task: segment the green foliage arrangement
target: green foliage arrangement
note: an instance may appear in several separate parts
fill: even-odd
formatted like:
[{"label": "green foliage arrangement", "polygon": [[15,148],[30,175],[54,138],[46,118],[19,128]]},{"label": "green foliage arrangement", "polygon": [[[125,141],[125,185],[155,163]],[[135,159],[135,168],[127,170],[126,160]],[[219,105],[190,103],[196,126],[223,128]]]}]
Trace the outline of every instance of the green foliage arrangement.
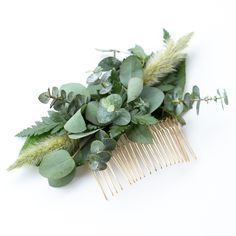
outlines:
[{"label": "green foliage arrangement", "polygon": [[175,42],[167,31],[163,30],[164,49],[147,55],[143,48],[138,45],[128,50],[129,56],[120,61],[116,56],[119,50],[101,50],[113,53],[113,56],[104,58],[92,72],[87,79],[87,87],[78,83],[64,84],[60,88],[54,87],[44,92],[38,96],[40,102],[46,104],[50,103],[50,110],[46,116],[29,128],[23,130],[16,136],[27,138],[20,152],[19,157],[8,169],[10,170],[28,164],[38,166],[40,174],[48,179],[49,185],[56,187],[64,186],[73,180],[76,172],[76,167],[87,164],[94,171],[100,171],[107,168],[107,163],[112,157],[112,153],[120,136],[125,133],[132,142],[147,144],[152,143],[152,135],[149,129],[150,126],[167,117],[175,118],[184,125],[183,115],[195,106],[198,113],[202,101],[208,102],[220,100],[222,105],[229,103],[225,89],[222,94],[217,89],[217,96],[201,98],[198,86],[193,86],[191,93],[185,91],[186,75],[185,71],[187,55],[183,51],[187,46],[193,34],[187,34]]}]

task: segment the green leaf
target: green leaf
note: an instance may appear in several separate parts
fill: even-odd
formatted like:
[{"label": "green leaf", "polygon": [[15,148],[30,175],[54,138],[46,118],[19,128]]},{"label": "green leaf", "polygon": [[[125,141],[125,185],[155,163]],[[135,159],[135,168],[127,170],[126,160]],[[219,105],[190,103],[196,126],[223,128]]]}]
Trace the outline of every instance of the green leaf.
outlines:
[{"label": "green leaf", "polygon": [[164,94],[160,89],[153,87],[144,86],[143,90],[141,94],[141,98],[147,103],[149,104],[149,112],[151,113],[157,109],[159,107],[160,107],[164,99]]},{"label": "green leaf", "polygon": [[144,125],[135,125],[132,129],[128,130],[127,135],[128,138],[133,142],[139,143],[142,144],[149,144],[153,143],[152,136],[151,132],[150,131],[148,126]]},{"label": "green leaf", "polygon": [[101,101],[102,106],[104,103],[104,107],[109,108],[110,105],[113,105],[116,110],[120,108],[122,105],[122,97],[118,94],[112,94],[106,97],[106,98],[101,100]]},{"label": "green leaf", "polygon": [[196,86],[193,86],[192,91],[192,97],[195,99],[199,99],[200,97],[200,91],[198,87],[199,86],[194,85]]},{"label": "green leaf", "polygon": [[224,98],[224,102],[227,106],[229,104],[228,97],[226,90],[224,89],[223,94]]},{"label": "green leaf", "polygon": [[166,92],[171,90],[176,87],[174,85],[166,84],[161,84],[156,87],[158,88],[164,92]]},{"label": "green leaf", "polygon": [[133,77],[132,79],[131,77],[128,83],[128,87],[127,96],[128,94],[127,103],[128,103],[134,100],[139,97],[139,96],[141,93],[143,89],[143,81],[142,79],[137,77]]},{"label": "green leaf", "polygon": [[53,131],[56,127],[57,132],[61,131],[63,129],[65,122],[66,124],[66,119],[65,115],[59,112],[51,111],[48,112],[49,116],[47,117],[42,117],[42,121],[38,122],[40,121],[35,122],[35,125],[31,126],[32,127],[27,128],[20,132],[15,136],[20,137],[27,137],[39,135],[50,132],[51,130],[51,134],[56,133]]},{"label": "green leaf", "polygon": [[180,103],[176,105],[175,112],[178,117],[183,111],[184,107],[183,103]]},{"label": "green leaf", "polygon": [[79,83],[67,83],[69,84],[65,84],[61,86],[60,90],[63,90],[67,93],[65,94],[70,94],[68,93],[72,92],[75,94],[73,95],[78,95],[78,94],[86,96],[87,99],[90,99],[90,95],[89,91],[86,87]]},{"label": "green leaf", "polygon": [[72,172],[68,175],[62,178],[58,179],[49,178],[48,181],[49,185],[53,187],[60,187],[64,186],[68,184],[74,179],[76,171],[76,168],[74,168]]},{"label": "green leaf", "polygon": [[99,132],[97,132],[95,136],[97,138],[95,139],[102,140],[110,137],[109,136],[104,130],[103,130],[99,130]]},{"label": "green leaf", "polygon": [[163,27],[163,39],[164,43],[167,43],[171,36],[170,36],[169,32],[165,29]]},{"label": "green leaf", "polygon": [[141,46],[137,45],[134,46],[136,47],[129,49],[130,52],[139,58],[143,61],[145,61],[145,60],[147,56],[144,50]]},{"label": "green leaf", "polygon": [[70,134],[69,137],[71,139],[80,139],[91,135],[94,134],[100,130],[98,129],[94,130],[91,130],[93,131],[86,132],[75,134]]},{"label": "green leaf", "polygon": [[68,175],[72,172],[75,167],[75,163],[68,152],[64,150],[58,150],[60,151],[55,151],[48,154],[44,157],[39,167],[39,171],[41,175],[47,178],[52,179],[60,179]]},{"label": "green leaf", "polygon": [[128,125],[126,126],[119,126],[115,125],[111,127],[110,130],[110,136],[111,138],[115,138],[124,133],[129,127]]},{"label": "green leaf", "polygon": [[121,65],[120,70],[120,80],[123,85],[127,87],[130,79],[136,77],[142,79],[143,77],[143,68],[141,63],[139,59],[135,56],[130,56],[124,60]]},{"label": "green leaf", "polygon": [[45,93],[41,93],[38,98],[41,103],[46,104],[50,101],[50,97],[48,93],[49,92],[43,92]]},{"label": "green leaf", "polygon": [[115,119],[116,115],[115,116],[115,112],[111,111],[113,112],[108,112],[107,109],[100,105],[97,113],[97,119],[100,124],[107,124],[111,122],[111,121]]},{"label": "green leaf", "polygon": [[91,153],[92,153],[96,154],[103,151],[105,149],[105,145],[103,144],[104,143],[98,140],[96,140],[92,142],[91,145],[91,149],[90,147]]},{"label": "green leaf", "polygon": [[96,171],[101,171],[106,169],[107,168],[107,164],[104,162],[100,162],[96,160],[92,160],[94,161],[89,161],[89,166],[91,170]]},{"label": "green leaf", "polygon": [[97,114],[99,106],[99,103],[96,101],[92,101],[88,103],[86,108],[85,115],[86,119],[93,124],[98,125],[99,125],[99,124],[97,120]]},{"label": "green leaf", "polygon": [[102,85],[100,84],[95,85],[93,84],[89,84],[87,88],[91,96],[92,95],[98,95],[98,92],[101,88],[102,90]]},{"label": "green leaf", "polygon": [[113,68],[117,70],[120,67],[121,63],[119,60],[114,57],[109,57],[105,58],[97,65],[102,68],[103,71],[108,71],[113,69]]},{"label": "green leaf", "polygon": [[70,133],[78,133],[82,132],[86,130],[86,124],[83,117],[81,113],[81,109],[77,111],[67,122],[64,127],[66,131],[67,130]]},{"label": "green leaf", "polygon": [[126,125],[131,121],[131,117],[129,112],[126,109],[122,108],[117,112],[118,115],[113,122],[113,124],[115,124],[121,126]]},{"label": "green leaf", "polygon": [[74,157],[74,160],[77,166],[81,166],[81,165],[85,164],[86,161],[88,161],[88,156],[90,152],[91,140],[89,140],[81,149]]},{"label": "green leaf", "polygon": [[101,162],[108,162],[111,158],[111,153],[107,151],[103,151],[99,153],[98,154],[100,163]]},{"label": "green leaf", "polygon": [[158,121],[155,117],[150,115],[151,114],[147,114],[143,115],[135,115],[132,117],[132,121],[134,124],[147,125],[153,125],[157,123]]},{"label": "green leaf", "polygon": [[110,151],[114,150],[116,146],[116,141],[114,139],[110,138],[106,138],[102,140],[102,141],[105,146],[105,150]]}]

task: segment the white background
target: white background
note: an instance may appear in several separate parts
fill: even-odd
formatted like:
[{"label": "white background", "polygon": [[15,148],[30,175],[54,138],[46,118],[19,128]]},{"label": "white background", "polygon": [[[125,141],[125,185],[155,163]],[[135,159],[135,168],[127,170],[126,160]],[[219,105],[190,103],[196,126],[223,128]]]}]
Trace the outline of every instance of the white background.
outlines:
[{"label": "white background", "polygon": [[[236,235],[235,221],[236,209],[236,188],[235,123],[236,82],[235,63],[236,47],[235,10],[234,1],[199,1],[167,1],[122,1],[90,0],[82,1],[20,0],[22,1],[0,0],[0,84],[1,118],[0,193],[0,235],[102,235],[140,235],[183,236]],[[80,170],[76,178],[69,186],[59,189],[50,188],[46,180],[39,175],[36,168],[24,168],[7,173],[6,169],[17,157],[22,142],[13,136],[23,128],[31,124],[45,114],[48,108],[37,101],[38,94],[51,86],[69,82],[78,82],[85,83],[86,71],[93,69],[102,55],[93,48],[114,48],[125,50],[136,43],[141,45],[149,52],[160,49],[162,45],[162,27],[168,29],[175,39],[188,32],[194,31],[195,35],[188,49],[189,57],[187,72],[189,89],[196,84],[201,88],[202,95],[214,95],[217,88],[226,88],[231,103],[223,112],[219,104],[203,104],[199,116],[193,111],[186,116],[187,124],[185,131],[198,157],[197,161],[190,164],[171,167],[145,179],[108,202],[103,197],[92,176]]]}]

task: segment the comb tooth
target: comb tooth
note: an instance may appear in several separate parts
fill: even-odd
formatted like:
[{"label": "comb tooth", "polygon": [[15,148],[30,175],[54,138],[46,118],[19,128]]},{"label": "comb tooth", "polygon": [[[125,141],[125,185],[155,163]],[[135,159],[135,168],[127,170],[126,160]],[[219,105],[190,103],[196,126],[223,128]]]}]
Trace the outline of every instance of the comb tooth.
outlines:
[{"label": "comb tooth", "polygon": [[137,168],[139,171],[140,180],[142,177],[145,177],[145,175],[137,158],[134,150],[130,142],[128,142],[128,145],[131,151],[132,155],[133,158],[135,163],[136,163],[137,167]]},{"label": "comb tooth", "polygon": [[198,159],[197,158],[187,139],[184,133],[183,132],[182,128],[178,122],[177,125],[177,126],[181,136],[184,142],[184,143],[194,159]]},{"label": "comb tooth", "polygon": [[123,157],[123,159],[124,159],[126,164],[129,169],[131,175],[134,183],[137,181],[138,181],[138,180],[134,173],[133,168],[131,164],[127,159],[123,148],[120,148],[120,151]]},{"label": "comb tooth", "polygon": [[118,169],[124,177],[124,178],[128,180],[128,181],[131,186],[132,183],[129,178],[129,174],[128,176],[127,173],[125,169],[122,169],[118,161],[116,160],[117,154],[113,156],[112,160],[109,161],[113,161],[114,164]]},{"label": "comb tooth", "polygon": [[99,179],[96,172],[94,171],[92,171],[93,174],[102,192],[106,200],[108,200],[108,198],[106,194],[102,184]]},{"label": "comb tooth", "polygon": [[123,188],[117,177],[114,172],[110,163],[107,163],[108,168],[112,174],[112,175],[115,180],[121,191],[123,190]]},{"label": "comb tooth", "polygon": [[[158,129],[155,125],[154,128],[155,130],[156,128],[156,132],[155,134],[157,135],[158,139],[159,140],[161,141],[161,145],[160,146],[162,147],[163,151],[166,155],[165,161],[167,166],[171,165],[173,164],[170,158],[171,153],[170,152],[168,145],[167,145],[165,140],[162,134],[159,129],[159,127]],[[166,152],[165,151],[163,146],[165,146]]]},{"label": "comb tooth", "polygon": [[166,145],[168,148],[169,156],[168,156],[170,161],[172,165],[177,163],[175,158],[176,154],[170,141],[168,138],[167,133],[165,129],[164,130],[161,124],[160,128],[160,132],[162,136],[162,137],[165,141]]},{"label": "comb tooth", "polygon": [[156,133],[154,132],[156,132],[152,126],[153,140],[154,140],[153,145],[156,148],[154,149],[158,154],[157,156],[162,164],[162,166],[163,166],[167,167],[168,165],[165,160],[168,159],[168,158],[164,150]]},{"label": "comb tooth", "polygon": [[105,175],[104,172],[106,171],[98,171],[98,172],[103,180],[110,191],[110,192],[112,195],[113,197],[114,195],[114,194],[111,187],[109,183],[109,182],[108,178],[107,180]]},{"label": "comb tooth", "polygon": [[[133,150],[137,150],[135,151],[137,152],[142,163],[145,169],[151,174],[151,168],[150,170],[149,166],[146,161],[143,157],[143,154],[139,148],[139,146],[135,143],[130,143],[131,147],[132,145]],[[145,178],[145,173],[144,176]]]},{"label": "comb tooth", "polygon": [[130,185],[131,184],[133,183],[132,176],[131,176],[129,171],[125,164],[120,156],[120,150],[118,150],[119,154],[117,152],[117,162],[121,164],[121,165],[125,171],[128,177]]},{"label": "comb tooth", "polygon": [[178,131],[176,130],[176,126],[170,119],[167,121],[172,132],[171,138],[174,140],[173,142],[175,146],[178,151],[179,155],[179,162],[184,162],[189,161],[188,155],[184,147],[183,148],[183,143],[181,142],[180,141],[178,137],[179,135],[178,136]]},{"label": "comb tooth", "polygon": [[154,144],[153,142],[153,144],[149,144],[148,146],[152,153],[153,157],[153,158],[158,165],[161,169],[163,168],[163,164],[160,158],[161,154],[159,151],[160,150],[156,148]]},{"label": "comb tooth", "polygon": [[174,162],[174,164],[178,163],[178,159],[179,159],[177,154],[178,152],[175,147],[174,142],[173,144],[173,140],[171,136],[170,131],[169,132],[170,127],[168,125],[168,128],[166,127],[167,121],[161,123],[161,127],[165,137],[165,139],[169,145],[171,153],[171,156]]},{"label": "comb tooth", "polygon": [[114,182],[113,178],[110,177],[112,176],[110,176],[108,171],[109,169],[108,167],[107,169],[103,171],[103,172],[107,178],[109,183],[112,184],[109,186],[113,186],[113,188],[118,195],[118,191],[115,183]]},{"label": "comb tooth", "polygon": [[151,164],[151,166],[155,169],[153,170],[157,171],[157,168],[152,160],[152,158],[150,154],[149,153],[148,149],[147,149],[146,145],[142,144],[139,145],[142,147],[146,154],[148,159]]},{"label": "comb tooth", "polygon": [[129,151],[127,147],[128,145],[128,144],[127,140],[124,140],[124,135],[121,139],[122,143],[123,143],[123,147],[125,151],[127,154],[127,158],[129,158],[130,162],[130,164],[133,168],[133,172],[135,176],[137,181],[139,180],[137,179],[141,179],[141,177],[138,170],[136,165],[135,164],[133,160],[132,154],[133,153]]},{"label": "comb tooth", "polygon": [[149,154],[144,148],[142,144],[136,144],[136,147],[139,148],[140,152],[143,154],[141,155],[145,154],[145,159],[146,157],[149,164],[149,168],[150,166],[153,167],[148,169],[150,170],[149,173],[152,174],[152,168],[156,169],[155,168],[153,165],[153,164],[150,159]]}]

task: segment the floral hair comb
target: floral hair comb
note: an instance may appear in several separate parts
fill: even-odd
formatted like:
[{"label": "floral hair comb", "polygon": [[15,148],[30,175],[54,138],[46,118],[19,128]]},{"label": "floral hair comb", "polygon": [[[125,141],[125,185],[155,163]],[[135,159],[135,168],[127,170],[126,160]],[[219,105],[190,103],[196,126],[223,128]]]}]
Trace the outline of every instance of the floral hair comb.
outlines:
[{"label": "floral hair comb", "polygon": [[64,84],[60,88],[54,87],[39,95],[39,101],[45,104],[50,103],[51,109],[45,117],[30,128],[25,129],[16,135],[20,137],[26,137],[26,141],[21,150],[18,159],[7,170],[11,170],[26,164],[38,166],[40,174],[48,179],[49,186],[60,187],[70,183],[75,176],[77,166],[87,165],[94,175],[106,199],[122,190],[125,182],[132,184],[152,172],[177,163],[188,162],[192,159],[196,158],[183,132],[182,127],[185,123],[183,115],[195,106],[198,113],[202,101],[208,102],[221,100],[222,106],[229,104],[225,89],[222,94],[217,89],[217,96],[201,98],[199,88],[195,85],[190,93],[184,93],[186,78],[185,70],[186,64],[186,55],[183,51],[194,33],[187,34],[175,42],[167,31],[163,30],[164,49],[149,55],[138,45],[128,50],[129,56],[121,60],[117,59],[116,54],[121,51],[115,50],[100,50],[114,54],[103,59],[87,78],[87,87],[77,83]]}]

